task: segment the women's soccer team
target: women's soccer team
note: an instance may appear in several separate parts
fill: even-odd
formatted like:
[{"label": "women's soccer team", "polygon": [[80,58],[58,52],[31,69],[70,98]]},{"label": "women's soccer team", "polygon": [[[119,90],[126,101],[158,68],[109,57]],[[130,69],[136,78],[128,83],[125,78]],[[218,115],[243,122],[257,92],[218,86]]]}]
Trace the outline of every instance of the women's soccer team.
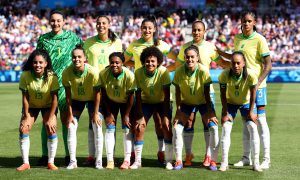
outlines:
[{"label": "women's soccer team", "polygon": [[[192,146],[196,113],[200,113],[203,125],[206,151],[202,165],[213,171],[225,171],[229,169],[229,163],[228,156],[231,142],[230,135],[236,114],[239,109],[243,123],[243,155],[240,161],[233,165],[238,167],[253,165],[253,170],[259,172],[270,167],[270,134],[266,119],[265,107],[267,103],[266,78],[271,69],[271,63],[270,52],[265,38],[256,31],[256,17],[253,12],[244,12],[241,17],[241,33],[236,35],[234,39],[234,51],[231,55],[222,51],[214,45],[204,39],[205,31],[205,24],[197,19],[192,25],[192,32],[193,40],[183,45],[180,49],[179,54],[173,52],[168,44],[157,37],[158,27],[154,16],[150,16],[144,19],[141,24],[141,37],[131,43],[123,54],[121,41],[110,29],[110,17],[101,15],[96,20],[96,27],[98,34],[83,42],[72,32],[63,30],[65,15],[59,11],[53,11],[50,16],[51,31],[39,37],[37,49],[33,51],[23,66],[19,84],[19,88],[22,93],[22,112],[19,130],[20,134],[19,141],[23,164],[16,170],[21,171],[30,169],[29,156],[30,143],[29,132],[41,111],[43,122],[43,127],[41,131],[42,147],[42,156],[39,160],[39,165],[46,165],[49,170],[58,170],[54,162],[58,143],[57,133],[57,114],[59,109],[61,118],[65,151],[65,158],[66,168],[70,170],[78,167],[76,158],[77,130],[82,112],[87,106],[89,118],[88,139],[88,151],[89,155],[84,164],[93,166],[97,169],[103,169],[102,159],[104,143],[107,157],[106,169],[115,169],[114,159],[117,117],[121,117],[124,152],[124,160],[119,169],[137,169],[142,167],[142,154],[144,142],[144,134],[149,120],[153,116],[158,144],[157,161],[169,170],[180,170],[184,167],[192,166],[193,153]],[[219,75],[220,95],[222,106],[221,119],[217,118],[215,108],[215,96],[209,69],[213,60],[225,70]],[[176,61],[168,67],[162,66],[165,56]],[[260,151],[260,140],[263,147],[263,158],[261,164],[259,159]],[[172,102],[174,98],[176,105],[175,115],[172,119]],[[217,167],[219,148],[221,148],[221,166]],[[222,133],[219,140],[218,128],[219,120],[222,127]],[[184,146],[186,155],[184,164],[182,158],[182,150]],[[170,88],[173,83],[175,87],[175,96],[171,93]],[[170,71],[175,71],[174,77],[170,76]],[[128,67],[135,68],[133,73]],[[103,126],[106,130],[103,136]]]}]

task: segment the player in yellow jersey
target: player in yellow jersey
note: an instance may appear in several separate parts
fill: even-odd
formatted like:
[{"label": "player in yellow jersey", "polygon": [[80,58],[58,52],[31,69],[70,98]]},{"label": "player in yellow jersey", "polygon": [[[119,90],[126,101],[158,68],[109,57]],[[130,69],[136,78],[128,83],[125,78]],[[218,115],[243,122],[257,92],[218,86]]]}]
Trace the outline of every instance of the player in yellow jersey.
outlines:
[{"label": "player in yellow jersey", "polygon": [[[193,45],[197,46],[199,50],[200,59],[200,63],[204,65],[208,69],[210,69],[210,65],[212,61],[216,62],[220,66],[223,68],[230,67],[230,62],[225,60],[221,58],[216,49],[215,45],[209,42],[204,39],[205,31],[205,24],[199,20],[195,20],[192,25],[192,32],[193,40],[184,44],[180,49],[179,53],[177,57],[177,61],[173,64],[167,67],[170,72],[174,70],[181,65],[185,63],[184,54],[185,49],[190,46]],[[191,116],[184,129],[184,142],[186,154],[186,157],[184,165],[187,166],[191,166],[193,157],[192,148],[192,143],[194,135],[194,127],[195,119],[194,113],[192,113]],[[206,146],[206,151],[205,156],[203,161],[203,165],[207,167],[210,165],[211,155],[209,144],[209,132],[208,127],[204,125],[204,120],[202,119],[203,124],[204,128],[204,135]],[[213,85],[211,85],[211,89],[210,94],[213,104],[215,97]]]},{"label": "player in yellow jersey", "polygon": [[[250,12],[243,13],[241,18],[242,26],[242,33],[235,36],[234,41],[234,45],[235,51],[241,51],[245,55],[247,67],[251,69],[255,74],[258,79],[257,89],[256,94],[256,104],[258,116],[258,125],[260,132],[259,131],[262,142],[263,148],[263,161],[261,165],[261,169],[268,169],[270,166],[270,133],[268,125],[266,120],[265,107],[267,104],[267,99],[266,78],[271,70],[272,66],[271,62],[270,53],[266,39],[256,31],[256,17],[254,13]],[[239,162],[234,164],[236,166],[244,166],[252,164],[250,156],[250,137],[246,127],[246,124],[244,123],[243,137],[244,151],[242,159]],[[218,51],[221,55],[229,59],[233,56],[223,52],[219,50]]]},{"label": "player in yellow jersey", "polygon": [[[176,60],[176,56],[178,56],[172,50],[171,52],[171,47],[165,42],[157,38],[158,29],[155,17],[153,16],[148,16],[142,21],[141,26],[142,37],[132,42],[125,51],[125,65],[133,66],[135,70],[143,66],[140,61],[140,56],[143,50],[147,47],[154,46],[158,48],[164,55],[171,59]],[[154,114],[153,118],[157,120],[154,121],[158,122],[155,127],[158,140],[158,151],[157,155],[158,157],[158,161],[160,164],[164,164],[164,144],[163,137],[162,124],[157,121],[158,119],[158,114]],[[133,58],[133,61],[130,60]]]},{"label": "player in yellow jersey", "polygon": [[222,156],[222,160],[221,165],[219,169],[221,171],[226,171],[228,168],[228,157],[231,140],[230,141],[230,136],[233,122],[238,110],[240,110],[242,118],[246,125],[248,132],[250,136],[251,148],[253,159],[253,170],[261,172],[262,170],[259,163],[259,159],[260,141],[257,126],[257,116],[256,114],[257,110],[255,106],[255,102],[257,79],[255,75],[251,70],[246,68],[245,62],[245,58],[243,53],[237,51],[232,54],[232,63],[231,68],[225,70],[220,74],[219,78],[220,90],[222,106],[222,134],[221,138]]},{"label": "player in yellow jersey", "polygon": [[98,84],[98,71],[91,66],[84,63],[86,61],[86,57],[83,49],[80,44],[73,49],[72,54],[72,60],[73,64],[66,68],[63,73],[63,84],[65,88],[68,111],[67,125],[68,129],[68,145],[70,157],[70,162],[66,169],[72,169],[77,168],[76,151],[77,139],[76,135],[78,124],[79,119],[84,109],[86,104],[88,105],[89,121],[92,121],[92,126],[94,134],[95,144],[95,154],[96,158],[95,167],[98,169],[102,169],[102,155],[103,143],[102,124],[103,117],[100,111],[99,113],[100,97],[100,88]]},{"label": "player in yellow jersey", "polygon": [[136,95],[136,121],[134,126],[135,136],[134,142],[135,158],[135,162],[130,167],[130,169],[138,169],[142,164],[141,160],[142,152],[144,141],[144,132],[148,122],[152,115],[157,114],[157,118],[154,119],[155,123],[162,122],[163,138],[165,145],[165,149],[166,169],[170,170],[173,168],[172,163],[173,150],[172,141],[172,133],[170,120],[171,118],[170,95],[170,87],[171,83],[169,73],[167,69],[161,65],[163,61],[163,53],[156,47],[152,46],[144,49],[141,55],[141,64],[144,65],[135,71],[135,80],[137,88]]},{"label": "player in yellow jersey", "polygon": [[102,97],[102,101],[104,109],[104,116],[106,123],[105,143],[106,147],[107,159],[107,169],[114,169],[114,156],[115,138],[115,134],[117,119],[119,110],[121,114],[121,118],[123,133],[124,155],[124,161],[120,168],[123,169],[128,169],[130,165],[130,161],[133,135],[131,130],[132,126],[131,124],[133,119],[130,115],[134,100],[134,93],[135,89],[134,78],[134,74],[127,68],[123,66],[125,60],[124,55],[120,52],[113,52],[109,57],[110,65],[102,71],[101,70],[99,78],[99,82],[101,89]]},{"label": "player in yellow jersey", "polygon": [[[109,55],[114,52],[122,52],[122,42],[110,28],[110,17],[103,15],[99,15],[96,20],[96,27],[98,34],[95,36],[88,38],[84,43],[83,47],[87,56],[88,64],[96,68],[99,72],[105,69],[105,67],[109,65]],[[84,163],[84,165],[92,165],[96,162],[94,156],[95,154],[94,136],[92,126],[90,123],[88,133],[88,146],[89,156]]]},{"label": "player in yellow jersey", "polygon": [[29,151],[30,145],[29,134],[34,123],[37,119],[40,111],[42,113],[43,123],[47,130],[48,140],[47,139],[48,155],[48,169],[55,170],[59,169],[54,165],[54,160],[56,153],[58,140],[57,137],[57,119],[56,119],[58,99],[58,94],[59,86],[58,79],[53,70],[50,57],[46,51],[37,49],[33,51],[24,65],[19,84],[19,88],[22,92],[22,113],[19,130],[20,134],[19,140],[21,153],[22,154],[23,164],[17,168],[18,171],[22,171],[30,169],[29,158]]},{"label": "player in yellow jersey", "polygon": [[175,149],[176,161],[175,165],[174,170],[179,170],[183,168],[182,159],[183,138],[183,134],[184,127],[191,116],[191,114],[195,113],[199,111],[204,121],[205,126],[207,126],[209,130],[210,136],[209,142],[212,155],[210,163],[210,170],[217,170],[216,164],[218,153],[218,122],[216,118],[215,113],[214,107],[210,97],[210,86],[212,82],[209,73],[208,68],[199,63],[199,51],[197,46],[191,45],[184,50],[185,58],[185,63],[176,70],[173,82],[175,86],[176,92],[176,108],[177,106],[176,115],[174,121],[174,134],[173,138]]}]

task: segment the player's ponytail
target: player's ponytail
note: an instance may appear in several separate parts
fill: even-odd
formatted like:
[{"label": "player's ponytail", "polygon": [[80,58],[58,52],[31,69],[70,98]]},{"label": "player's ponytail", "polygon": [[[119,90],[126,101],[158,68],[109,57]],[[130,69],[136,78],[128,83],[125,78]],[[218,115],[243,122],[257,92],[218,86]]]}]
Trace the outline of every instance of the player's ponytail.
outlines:
[{"label": "player's ponytail", "polygon": [[141,26],[143,26],[145,22],[149,22],[153,23],[154,26],[156,30],[153,34],[153,36],[154,46],[158,46],[159,45],[159,41],[160,39],[158,37],[158,27],[156,21],[156,17],[154,15],[150,15],[148,16],[142,21]]},{"label": "player's ponytail", "polygon": [[[113,42],[115,42],[117,38],[117,35],[110,29],[108,29],[108,38]],[[97,17],[97,22],[99,18],[103,18],[107,19],[107,20],[110,25],[111,22],[109,17],[105,15],[101,15]]]}]

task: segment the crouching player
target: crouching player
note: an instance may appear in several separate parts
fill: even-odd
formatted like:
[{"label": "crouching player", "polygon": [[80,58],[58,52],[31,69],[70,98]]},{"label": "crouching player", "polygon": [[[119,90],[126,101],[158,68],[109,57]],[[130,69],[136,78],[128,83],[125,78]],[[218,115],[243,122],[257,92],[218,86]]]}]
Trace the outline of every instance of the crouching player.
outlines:
[{"label": "crouching player", "polygon": [[176,100],[176,108],[177,106],[176,114],[174,120],[174,133],[173,140],[175,148],[176,161],[175,165],[174,170],[179,170],[183,168],[182,160],[183,138],[183,131],[186,124],[192,113],[199,111],[205,124],[209,129],[210,134],[210,138],[209,142],[212,154],[209,169],[216,171],[217,169],[216,163],[218,154],[218,144],[219,140],[218,135],[218,128],[217,123],[218,123],[210,96],[210,84],[212,83],[208,69],[199,63],[199,51],[197,46],[191,45],[184,50],[185,58],[185,63],[180,67],[176,70],[175,75],[173,82],[175,86]]},{"label": "crouching player", "polygon": [[132,119],[130,115],[131,110],[134,100],[134,92],[135,88],[134,81],[134,74],[130,70],[123,66],[125,59],[123,54],[119,52],[115,52],[109,55],[109,61],[110,65],[100,72],[99,83],[101,88],[103,108],[104,108],[104,115],[106,123],[105,143],[106,147],[107,161],[107,169],[114,169],[114,160],[115,134],[117,119],[120,110],[121,115],[122,127],[123,131],[124,155],[124,161],[120,168],[123,169],[128,169],[130,165],[130,161],[133,135],[131,131],[132,126],[131,121]]},{"label": "crouching player", "polygon": [[222,156],[222,160],[221,165],[219,169],[221,171],[226,171],[228,168],[228,155],[231,141],[230,139],[230,135],[234,119],[238,110],[240,110],[243,121],[245,121],[250,137],[253,160],[253,170],[258,171],[262,171],[259,164],[259,159],[260,143],[259,136],[257,128],[257,119],[255,103],[256,89],[257,79],[254,75],[250,70],[246,68],[244,55],[240,52],[234,52],[232,56],[232,60],[231,68],[223,71],[219,77],[220,89],[221,93],[222,111],[222,134],[221,138]]},{"label": "crouching player", "polygon": [[44,124],[46,128],[48,136],[47,144],[48,150],[48,169],[53,170],[59,169],[54,165],[54,158],[56,154],[57,146],[58,141],[56,132],[57,130],[56,123],[57,125],[56,113],[57,115],[57,95],[59,88],[58,80],[56,75],[54,73],[52,67],[51,60],[48,54],[45,50],[34,50],[31,54],[26,62],[23,67],[23,72],[20,79],[19,88],[22,92],[22,115],[19,129],[20,131],[20,137],[19,141],[23,162],[23,164],[16,170],[21,171],[30,169],[29,158],[29,153],[30,145],[29,134],[33,124],[36,120],[38,116],[40,111],[41,111]]},{"label": "crouching player", "polygon": [[141,167],[141,160],[142,150],[144,142],[144,132],[146,127],[149,120],[153,114],[158,114],[158,122],[154,122],[157,123],[162,122],[164,139],[165,145],[165,152],[166,168],[170,170],[173,168],[172,163],[173,150],[172,143],[172,135],[170,119],[171,119],[170,96],[170,87],[171,83],[170,79],[169,72],[165,67],[161,66],[163,59],[163,54],[157,47],[152,46],[144,49],[141,55],[140,59],[143,66],[135,71],[135,80],[137,88],[136,95],[136,108],[137,118],[134,129],[135,133],[135,140],[134,144],[135,156],[135,162],[129,167],[132,169],[136,169]]},{"label": "crouching player", "polygon": [[98,73],[94,70],[92,66],[85,64],[86,58],[83,48],[78,44],[72,51],[72,64],[63,71],[62,81],[65,88],[68,111],[68,145],[70,157],[70,162],[66,169],[72,169],[77,168],[76,151],[77,139],[76,135],[78,124],[79,119],[81,114],[84,109],[86,104],[88,105],[89,120],[92,121],[92,125],[94,133],[96,156],[95,168],[102,169],[102,156],[103,142],[102,125],[102,121],[103,117],[99,111],[100,97],[100,93],[98,84]]}]

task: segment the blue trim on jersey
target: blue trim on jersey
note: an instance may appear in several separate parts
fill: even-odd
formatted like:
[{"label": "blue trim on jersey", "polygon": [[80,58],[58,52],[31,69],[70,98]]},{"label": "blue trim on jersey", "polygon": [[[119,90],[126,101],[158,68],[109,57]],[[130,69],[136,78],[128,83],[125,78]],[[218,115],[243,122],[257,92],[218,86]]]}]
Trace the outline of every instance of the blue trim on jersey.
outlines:
[{"label": "blue trim on jersey", "polygon": [[51,135],[53,136],[48,136],[48,139],[53,139],[57,138],[57,135]]},{"label": "blue trim on jersey", "polygon": [[265,87],[263,88],[261,88],[257,89],[256,94],[256,101],[255,99],[256,106],[263,106],[267,105],[267,88]]},{"label": "blue trim on jersey", "polygon": [[29,134],[20,134],[20,138],[24,138],[29,137]]},{"label": "blue trim on jersey", "polygon": [[134,145],[143,145],[144,143],[144,141],[136,141],[135,140]]}]

